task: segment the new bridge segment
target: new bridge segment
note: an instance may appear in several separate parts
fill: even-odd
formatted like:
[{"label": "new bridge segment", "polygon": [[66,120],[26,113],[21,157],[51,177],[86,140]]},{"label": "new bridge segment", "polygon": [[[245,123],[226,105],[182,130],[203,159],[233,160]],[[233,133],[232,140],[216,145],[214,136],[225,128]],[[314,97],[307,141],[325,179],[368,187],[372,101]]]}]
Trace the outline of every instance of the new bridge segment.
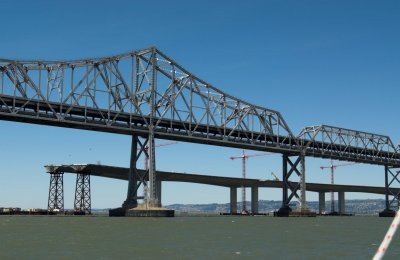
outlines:
[{"label": "new bridge segment", "polygon": [[[170,182],[184,182],[220,186],[230,188],[231,192],[231,213],[236,213],[236,206],[237,202],[236,197],[236,189],[242,187],[250,187],[252,190],[252,213],[258,213],[258,188],[264,187],[267,188],[282,188],[282,181],[270,180],[248,179],[197,174],[182,173],[174,172],[169,172],[157,170],[158,189],[161,194],[161,183],[165,181]],[[129,168],[120,167],[95,164],[70,164],[66,165],[45,165],[46,173],[54,174],[73,173],[85,175],[104,177],[122,180],[129,180]],[[325,193],[333,191],[339,193],[339,213],[344,213],[345,204],[344,195],[347,192],[355,192],[381,194],[386,194],[386,187],[365,186],[321,184],[317,183],[306,183],[307,191],[317,192],[321,195],[319,196],[320,214],[325,210]],[[138,168],[138,174],[146,178],[146,171]],[[74,206],[82,209],[85,205]],[[396,188],[396,192],[400,192],[400,188]]]}]

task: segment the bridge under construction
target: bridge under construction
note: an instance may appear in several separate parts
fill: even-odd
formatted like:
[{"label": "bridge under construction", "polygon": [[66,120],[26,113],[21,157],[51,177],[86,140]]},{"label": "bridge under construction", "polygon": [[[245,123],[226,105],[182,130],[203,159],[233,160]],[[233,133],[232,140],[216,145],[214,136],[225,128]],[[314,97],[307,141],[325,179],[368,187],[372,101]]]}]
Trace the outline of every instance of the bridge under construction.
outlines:
[{"label": "bridge under construction", "polygon": [[[64,211],[64,194],[63,175],[66,173],[72,173],[76,174],[76,182],[74,206],[74,211],[90,214],[91,210],[91,192],[90,176],[95,176],[123,180],[129,180],[129,168],[102,165],[98,164],[72,164],[68,165],[45,165],[46,172],[50,174],[50,189],[48,203],[48,211],[50,212],[56,209]],[[184,182],[211,185],[225,187],[230,190],[230,214],[237,214],[237,189],[243,187],[251,188],[251,214],[258,214],[258,194],[259,188],[281,188],[283,184],[280,180],[267,180],[249,179],[204,175],[198,173],[194,174],[161,171],[157,170],[156,174],[158,197],[161,204],[162,198],[161,194],[162,186],[162,182]],[[325,194],[328,192],[336,192],[339,194],[338,199],[339,209],[338,214],[345,214],[345,193],[354,192],[380,194],[386,194],[386,187],[323,184],[315,183],[306,183],[307,191],[316,192],[319,194],[319,214],[325,213]],[[146,171],[138,168],[138,174],[147,180]],[[400,188],[394,188],[395,193],[400,192]],[[298,185],[298,183],[293,183],[293,185]]]},{"label": "bridge under construction", "polygon": [[[300,201],[300,213],[307,212],[306,201],[306,157],[326,158],[344,161],[380,165],[384,168],[386,207],[382,215],[394,216],[393,207],[398,206],[399,193],[395,186],[399,184],[400,150],[388,136],[339,127],[324,125],[305,127],[298,135],[294,135],[281,114],[277,111],[254,105],[224,92],[194,75],[155,47],[108,57],[66,61],[32,61],[0,59],[0,119],[5,120],[130,135],[132,137],[128,189],[126,198],[118,212],[125,214],[128,210],[137,208],[140,200],[153,208],[161,207],[160,194],[156,171],[155,138],[277,153],[282,154],[282,206],[279,212],[279,216],[287,216],[291,210],[289,204],[294,197]],[[149,157],[149,166],[142,175],[137,167],[138,158]],[[138,195],[138,188],[144,185],[149,191],[145,198]]]}]

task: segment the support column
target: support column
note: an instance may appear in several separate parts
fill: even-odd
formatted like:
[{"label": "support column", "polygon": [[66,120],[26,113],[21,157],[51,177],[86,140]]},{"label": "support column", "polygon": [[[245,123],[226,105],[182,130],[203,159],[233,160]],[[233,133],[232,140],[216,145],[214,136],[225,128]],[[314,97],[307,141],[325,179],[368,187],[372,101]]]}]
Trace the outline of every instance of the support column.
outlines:
[{"label": "support column", "polygon": [[289,179],[288,170],[288,163],[289,159],[287,154],[285,154],[284,153],[282,163],[283,161],[282,168],[282,205],[280,209],[276,212],[274,212],[274,216],[283,217],[287,217],[292,210],[289,206],[290,199],[288,197],[288,187],[289,189],[288,182],[288,177]]},{"label": "support column", "polygon": [[154,128],[155,123],[154,118],[156,115],[156,101],[157,79],[157,68],[156,70],[157,62],[155,50],[154,48],[151,58],[152,67],[151,68],[151,82],[149,83],[150,93],[150,98],[149,107],[150,111],[149,120],[149,133],[148,137],[149,141],[149,182],[148,180],[149,188],[149,205],[155,207],[160,207],[159,197],[157,197],[156,176],[156,170],[155,151]]},{"label": "support column", "polygon": [[288,198],[288,194],[287,177],[287,167],[288,157],[285,153],[283,156],[282,174],[282,186],[283,184],[282,191],[282,208],[289,207],[288,202],[287,204]]},{"label": "support column", "polygon": [[50,184],[49,188],[48,205],[48,211],[51,212],[63,212],[64,210],[64,202],[63,181],[63,173],[57,172],[50,172]]},{"label": "support column", "polygon": [[139,179],[138,177],[136,165],[137,159],[138,139],[139,138],[135,135],[132,136],[131,149],[130,166],[129,173],[128,190],[126,199],[124,203],[123,204],[123,208],[127,209],[137,207],[137,192],[138,186],[137,184]]},{"label": "support column", "polygon": [[230,213],[233,214],[237,214],[237,187],[230,187]]},{"label": "support column", "polygon": [[258,214],[258,187],[251,187],[251,209],[253,214]]},{"label": "support column", "polygon": [[[283,217],[287,217],[292,210],[289,205],[290,202],[293,197],[299,198],[297,192],[300,187],[300,183],[293,185],[289,180],[290,176],[295,172],[300,177],[300,171],[296,168],[300,162],[300,155],[294,163],[289,159],[289,155],[285,154],[283,155],[282,176],[282,206],[278,211],[273,214],[276,216]],[[288,191],[290,190],[290,196]]]},{"label": "support column", "polygon": [[385,186],[386,190],[385,197],[385,211],[390,211],[389,192],[390,194],[389,186],[389,182],[388,177],[389,171],[388,166],[385,166]]},{"label": "support column", "polygon": [[325,212],[325,192],[319,192],[319,214],[323,214],[321,213]]},{"label": "support column", "polygon": [[[385,166],[385,186],[386,190],[385,195],[385,209],[381,212],[379,213],[379,217],[393,217],[396,215],[396,211],[393,208],[397,209],[399,204],[400,194],[391,189],[390,187],[394,182],[398,184],[400,184],[399,177],[400,171],[390,167],[386,165]],[[396,201],[397,201],[397,205],[395,205],[392,209],[392,203]],[[391,201],[389,195],[393,195],[393,199]],[[389,180],[390,175],[391,176],[391,180]]]},{"label": "support column", "polygon": [[76,180],[75,198],[74,201],[74,214],[91,214],[91,197],[90,180],[90,176],[89,174],[81,173],[77,173]]},{"label": "support column", "polygon": [[157,200],[158,198],[159,205],[161,208],[162,202],[162,181],[158,179],[157,178],[156,182]]},{"label": "support column", "polygon": [[300,175],[300,212],[302,212],[307,211],[306,200],[306,190],[305,171],[305,156],[306,155],[302,154],[300,160],[300,166],[301,170]]},{"label": "support column", "polygon": [[338,202],[339,214],[344,214],[345,212],[345,193],[343,191],[339,191],[341,192],[338,192]]}]

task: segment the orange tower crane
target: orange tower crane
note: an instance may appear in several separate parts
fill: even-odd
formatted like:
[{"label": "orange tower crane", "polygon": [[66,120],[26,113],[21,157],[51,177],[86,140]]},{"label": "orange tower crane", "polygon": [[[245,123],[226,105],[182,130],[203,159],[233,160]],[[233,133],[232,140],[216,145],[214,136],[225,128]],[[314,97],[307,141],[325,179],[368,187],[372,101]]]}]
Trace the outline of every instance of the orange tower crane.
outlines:
[{"label": "orange tower crane", "polygon": [[[347,166],[356,164],[354,163],[350,163],[334,165],[332,160],[331,159],[331,164],[328,166],[320,166],[321,170],[328,168],[331,170],[331,183],[333,186],[334,182],[334,172],[337,167]],[[331,190],[330,195],[331,213],[333,213],[335,209],[334,204],[334,192],[332,191]]]},{"label": "orange tower crane", "polygon": [[[251,157],[262,156],[271,155],[274,153],[263,153],[246,155],[244,150],[243,149],[243,154],[240,156],[232,156],[228,158],[232,160],[238,159],[242,159],[242,178],[245,179],[246,179],[246,159],[250,158]],[[246,213],[246,193],[245,186],[242,186],[242,213]]]}]

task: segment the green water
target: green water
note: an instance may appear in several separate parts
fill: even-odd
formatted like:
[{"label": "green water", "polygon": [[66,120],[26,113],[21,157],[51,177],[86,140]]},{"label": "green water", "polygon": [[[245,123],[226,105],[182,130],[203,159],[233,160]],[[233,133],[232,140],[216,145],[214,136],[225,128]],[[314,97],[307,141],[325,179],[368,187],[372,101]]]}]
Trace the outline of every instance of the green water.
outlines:
[{"label": "green water", "polygon": [[[116,259],[120,258],[131,259],[283,259],[371,259],[392,220],[391,218],[365,217],[332,217],[298,218],[248,217],[215,216],[211,217],[140,218],[119,218],[80,216],[0,216],[0,259]],[[387,259],[400,259],[400,237],[397,233],[387,254]]]}]

